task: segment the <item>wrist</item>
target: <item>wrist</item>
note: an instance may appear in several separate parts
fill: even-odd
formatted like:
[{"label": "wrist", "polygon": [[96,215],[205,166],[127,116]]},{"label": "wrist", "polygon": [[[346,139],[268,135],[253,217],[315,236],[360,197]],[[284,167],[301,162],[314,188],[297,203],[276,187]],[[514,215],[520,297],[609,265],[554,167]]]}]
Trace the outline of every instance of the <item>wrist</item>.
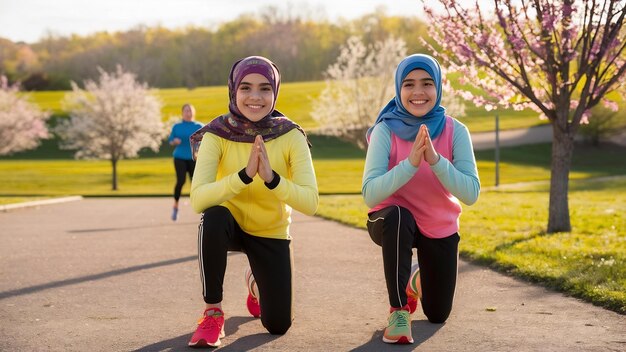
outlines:
[{"label": "wrist", "polygon": [[248,184],[249,184],[253,181],[252,177],[249,176],[246,171],[246,168],[243,168],[238,174],[243,183]]},{"label": "wrist", "polygon": [[441,155],[438,153],[436,153],[435,161],[431,163],[428,163],[432,166],[438,163],[441,158]]},{"label": "wrist", "polygon": [[265,186],[270,189],[273,189],[277,187],[280,181],[280,177],[273,169],[272,171],[273,177],[271,181],[269,182],[264,182]]}]

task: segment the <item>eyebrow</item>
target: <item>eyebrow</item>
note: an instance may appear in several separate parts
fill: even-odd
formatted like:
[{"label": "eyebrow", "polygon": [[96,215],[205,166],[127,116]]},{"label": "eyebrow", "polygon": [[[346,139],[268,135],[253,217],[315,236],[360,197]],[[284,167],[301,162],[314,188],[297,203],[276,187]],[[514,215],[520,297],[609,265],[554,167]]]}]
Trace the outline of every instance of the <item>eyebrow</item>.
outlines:
[{"label": "eyebrow", "polygon": [[[252,85],[252,83],[243,81],[239,83],[241,84],[239,85]],[[271,84],[269,83],[261,83],[260,86],[271,86]]]},{"label": "eyebrow", "polygon": [[[427,81],[431,81],[434,82],[434,79],[430,78],[422,78],[418,80],[423,82]],[[412,82],[417,80],[414,79],[406,79],[402,81],[402,83],[409,82],[409,81]]]}]

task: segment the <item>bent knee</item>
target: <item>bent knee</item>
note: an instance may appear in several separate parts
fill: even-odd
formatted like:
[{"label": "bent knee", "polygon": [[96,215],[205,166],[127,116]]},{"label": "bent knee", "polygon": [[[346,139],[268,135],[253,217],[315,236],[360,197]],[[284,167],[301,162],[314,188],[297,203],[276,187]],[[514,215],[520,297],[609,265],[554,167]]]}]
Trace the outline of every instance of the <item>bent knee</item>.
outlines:
[{"label": "bent knee", "polygon": [[292,320],[282,320],[284,321],[264,322],[264,324],[263,324],[269,333],[273,335],[282,335],[286,333],[290,328],[292,324]]},{"label": "bent knee", "polygon": [[445,322],[449,316],[449,311],[448,313],[444,313],[426,314],[427,318],[428,319],[430,323],[437,324],[441,324],[445,323]]},{"label": "bent knee", "polygon": [[205,218],[210,217],[223,217],[230,213],[229,209],[223,206],[213,206],[206,209],[203,212]]}]

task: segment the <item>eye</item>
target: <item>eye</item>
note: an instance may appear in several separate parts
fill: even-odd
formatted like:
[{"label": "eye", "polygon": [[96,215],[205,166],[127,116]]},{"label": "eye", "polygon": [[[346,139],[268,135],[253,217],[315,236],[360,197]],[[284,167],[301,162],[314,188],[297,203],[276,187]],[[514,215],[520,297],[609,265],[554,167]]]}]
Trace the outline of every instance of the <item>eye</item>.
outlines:
[{"label": "eye", "polygon": [[262,87],[261,90],[264,91],[271,91],[271,88],[269,87]]},{"label": "eye", "polygon": [[415,85],[411,82],[405,82],[404,84],[403,82],[402,88],[409,88],[414,86]]},{"label": "eye", "polygon": [[246,85],[246,86],[243,85],[239,87],[239,90],[245,91],[250,90],[250,87]]}]

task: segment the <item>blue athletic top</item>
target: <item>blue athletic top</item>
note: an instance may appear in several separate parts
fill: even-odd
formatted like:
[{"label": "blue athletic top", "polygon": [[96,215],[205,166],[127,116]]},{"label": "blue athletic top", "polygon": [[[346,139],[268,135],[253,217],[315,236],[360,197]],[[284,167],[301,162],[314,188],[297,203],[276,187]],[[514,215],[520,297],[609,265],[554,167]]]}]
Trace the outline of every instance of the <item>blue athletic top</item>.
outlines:
[{"label": "blue athletic top", "polygon": [[182,142],[176,146],[173,152],[173,157],[176,158],[186,160],[193,160],[189,138],[193,133],[203,126],[201,123],[194,121],[182,121],[173,125],[168,141],[171,143],[174,138],[179,138]]}]

